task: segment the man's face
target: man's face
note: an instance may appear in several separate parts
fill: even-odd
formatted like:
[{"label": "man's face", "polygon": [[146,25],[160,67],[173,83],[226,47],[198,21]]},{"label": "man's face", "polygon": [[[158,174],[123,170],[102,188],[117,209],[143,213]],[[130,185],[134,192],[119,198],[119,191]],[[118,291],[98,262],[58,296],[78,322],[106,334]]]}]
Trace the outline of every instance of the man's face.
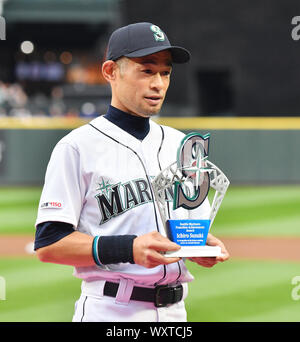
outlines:
[{"label": "man's face", "polygon": [[151,55],[135,58],[126,58],[117,63],[118,67],[114,84],[112,88],[113,92],[112,105],[126,112],[136,116],[149,117],[158,113],[162,106],[170,81],[170,76],[172,68],[170,51],[166,50]]}]

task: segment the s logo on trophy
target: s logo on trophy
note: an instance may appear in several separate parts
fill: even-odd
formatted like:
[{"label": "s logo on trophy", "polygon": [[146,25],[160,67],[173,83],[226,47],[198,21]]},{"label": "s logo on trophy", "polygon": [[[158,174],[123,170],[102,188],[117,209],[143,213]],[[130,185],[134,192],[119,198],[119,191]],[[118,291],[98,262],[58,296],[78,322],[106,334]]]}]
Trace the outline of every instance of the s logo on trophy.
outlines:
[{"label": "s logo on trophy", "polygon": [[[181,246],[181,249],[175,252],[166,252],[165,257],[214,257],[221,254],[221,248],[218,246],[210,246],[206,245],[206,239],[219,208],[230,183],[224,173],[215,165],[208,160],[209,140],[210,134],[203,135],[193,132],[184,137],[178,149],[177,156],[177,160],[159,173],[152,182],[154,195],[165,230],[166,236],[171,240]],[[210,212],[207,218],[203,219],[186,218],[182,219],[174,219],[170,218],[169,204],[167,198],[167,190],[171,188],[174,194],[173,203],[173,210],[181,208],[187,209],[190,214],[192,210],[198,208],[206,199],[210,193],[210,189],[214,189],[213,198],[210,207]]]}]

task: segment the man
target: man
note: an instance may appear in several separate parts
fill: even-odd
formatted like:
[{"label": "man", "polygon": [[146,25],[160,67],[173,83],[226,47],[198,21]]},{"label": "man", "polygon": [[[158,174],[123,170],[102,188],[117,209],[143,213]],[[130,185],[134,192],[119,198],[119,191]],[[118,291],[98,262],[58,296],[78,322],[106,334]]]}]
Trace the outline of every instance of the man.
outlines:
[{"label": "man", "polygon": [[[187,292],[187,283],[193,279],[182,259],[175,257],[165,257],[164,252],[177,250],[181,248],[161,234],[163,228],[153,197],[150,179],[175,160],[177,148],[184,134],[171,128],[157,125],[150,118],[160,111],[170,82],[172,63],[186,63],[190,57],[189,52],[183,48],[171,46],[165,33],[158,27],[150,23],[136,23],[116,30],[109,40],[107,58],[102,67],[102,73],[111,86],[112,93],[111,104],[106,114],[73,131],[62,139],[54,149],[47,170],[37,218],[35,248],[41,261],[75,266],[75,276],[83,279],[81,296],[77,302],[73,321],[186,321],[184,302]],[[229,258],[228,254],[221,241],[209,234],[207,244],[221,246],[223,254],[216,258],[191,258],[200,265],[210,267]],[[210,206],[207,199],[200,207],[189,212],[181,208],[170,212],[170,217],[188,217],[207,218]]]}]

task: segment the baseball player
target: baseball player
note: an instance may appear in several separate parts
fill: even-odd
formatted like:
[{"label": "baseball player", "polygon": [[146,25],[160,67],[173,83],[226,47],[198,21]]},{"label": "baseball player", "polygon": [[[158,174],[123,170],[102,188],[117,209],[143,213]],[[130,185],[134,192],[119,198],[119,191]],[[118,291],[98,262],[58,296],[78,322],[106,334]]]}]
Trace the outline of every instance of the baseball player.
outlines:
[{"label": "baseball player", "polygon": [[[173,257],[165,257],[163,252],[179,250],[179,246],[165,237],[162,224],[153,196],[151,181],[160,171],[176,160],[176,152],[184,134],[174,129],[154,123],[150,118],[160,111],[169,85],[173,63],[186,63],[191,55],[186,49],[171,45],[165,33],[157,26],[150,23],[136,23],[121,28],[112,33],[108,45],[107,58],[102,67],[103,75],[110,85],[112,93],[111,102],[106,114],[71,132],[58,142],[52,153],[47,169],[36,222],[35,248],[40,261],[70,265],[74,266],[74,275],[82,279],[81,295],[76,303],[73,321],[105,321],[112,322],[131,321],[158,322],[169,321],[178,322],[187,320],[184,300],[187,295],[187,283],[193,280],[183,260]],[[199,208],[188,211],[182,208],[175,210],[169,209],[169,218],[208,218],[210,207],[207,199]],[[207,267],[228,259],[229,255],[221,241],[209,234],[207,244],[221,246],[222,256],[214,258],[192,258],[197,264]],[[173,194],[169,192],[170,202]]]}]

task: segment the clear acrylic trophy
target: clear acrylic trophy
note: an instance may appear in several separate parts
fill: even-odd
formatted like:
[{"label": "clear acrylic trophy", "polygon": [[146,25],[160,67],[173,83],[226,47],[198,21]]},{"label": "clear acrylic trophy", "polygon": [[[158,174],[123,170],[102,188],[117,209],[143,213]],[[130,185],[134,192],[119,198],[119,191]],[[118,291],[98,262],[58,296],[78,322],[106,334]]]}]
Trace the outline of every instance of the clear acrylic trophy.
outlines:
[{"label": "clear acrylic trophy", "polygon": [[[177,160],[159,173],[152,182],[155,200],[165,229],[165,235],[171,240],[181,246],[181,249],[175,252],[169,252],[165,253],[165,257],[214,257],[222,254],[220,246],[210,246],[206,245],[206,239],[216,215],[219,209],[230,182],[221,170],[215,165],[208,160],[209,134],[202,136],[201,134],[192,132],[184,137],[178,149],[177,156]],[[167,191],[171,188],[174,194],[173,203],[173,211],[181,207],[188,210],[194,209],[200,206],[204,201],[212,189],[214,190],[213,199],[210,208],[210,216],[206,219],[168,219],[168,210]]]}]

